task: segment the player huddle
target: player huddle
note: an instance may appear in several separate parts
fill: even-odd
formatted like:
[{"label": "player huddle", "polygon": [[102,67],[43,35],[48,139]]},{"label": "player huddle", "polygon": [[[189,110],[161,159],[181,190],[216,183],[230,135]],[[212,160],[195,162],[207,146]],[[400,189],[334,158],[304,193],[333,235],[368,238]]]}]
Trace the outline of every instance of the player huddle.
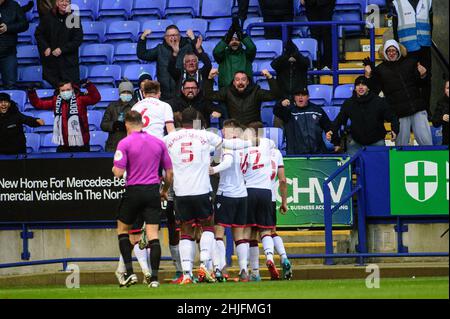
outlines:
[{"label": "player huddle", "polygon": [[[132,268],[131,249],[135,251],[149,287],[159,287],[158,272],[161,250],[158,238],[159,214],[157,207],[161,200],[167,200],[169,204],[166,211],[169,223],[170,250],[177,269],[177,275],[173,283],[188,284],[198,281],[211,282],[221,282],[226,280],[225,246],[223,240],[225,227],[231,227],[239,266],[239,281],[260,281],[258,239],[262,243],[267,266],[273,280],[292,278],[292,270],[281,239],[275,232],[276,220],[276,188],[279,183],[282,202],[280,210],[284,215],[287,211],[286,199],[287,195],[282,156],[273,141],[261,136],[262,123],[253,123],[244,128],[233,119],[224,122],[221,136],[202,129],[202,117],[194,108],[187,108],[182,113],[182,128],[175,130],[170,106],[159,100],[160,96],[158,82],[152,82],[144,92],[146,98],[135,105],[126,117],[127,137],[120,142],[115,155],[113,173],[119,178],[126,172],[126,190],[123,196],[118,216],[118,230],[121,259],[116,275],[121,286],[129,286],[138,282]],[[133,235],[128,235],[132,229],[140,229],[145,221],[146,243],[140,247],[136,244],[139,240]],[[198,236],[200,248],[198,279],[194,278],[193,270]],[[221,174],[214,204],[210,175]],[[282,272],[281,276],[274,262],[275,249],[280,255]],[[176,219],[180,229],[179,246],[176,239],[178,235],[173,224]],[[212,161],[212,152],[221,160],[216,167]],[[162,189],[156,177],[164,179]],[[173,195],[169,190],[169,186],[173,186]],[[146,258],[150,259],[150,270]],[[164,137],[164,127],[168,134]]]}]

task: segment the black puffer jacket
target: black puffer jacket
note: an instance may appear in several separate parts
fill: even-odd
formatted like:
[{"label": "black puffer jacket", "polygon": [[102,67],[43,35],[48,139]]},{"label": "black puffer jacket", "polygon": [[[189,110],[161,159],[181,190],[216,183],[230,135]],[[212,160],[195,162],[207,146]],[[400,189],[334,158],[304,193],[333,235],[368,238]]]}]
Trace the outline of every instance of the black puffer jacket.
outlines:
[{"label": "black puffer jacket", "polygon": [[304,107],[298,107],[291,102],[291,107],[284,107],[279,103],[274,110],[274,115],[282,119],[285,124],[284,130],[285,132],[287,148],[287,155],[312,154],[323,154],[328,152],[324,143],[322,133],[330,131],[332,128],[332,124],[324,110],[321,107],[311,103]]},{"label": "black puffer jacket", "polygon": [[398,118],[409,116],[421,111],[427,110],[427,106],[425,101],[421,96],[419,88],[422,86],[424,80],[420,78],[420,75],[417,69],[417,60],[407,57],[401,57],[400,60],[393,62],[385,61],[376,67],[373,72],[373,76],[369,80],[369,87],[376,95],[382,90],[389,105],[394,111]]},{"label": "black puffer jacket", "polygon": [[0,154],[8,155],[25,154],[26,152],[26,140],[25,135],[23,129],[23,124],[32,127],[36,127],[41,126],[36,122],[36,118],[26,116],[19,111],[15,102],[11,102],[11,106],[5,114],[0,113]]},{"label": "black puffer jacket", "polygon": [[190,99],[186,98],[183,94],[166,102],[171,105],[174,114],[175,122],[176,127],[181,127],[181,113],[186,109],[191,107],[195,109],[202,114],[203,118],[205,127],[210,127],[210,116],[213,111],[211,106],[211,102],[205,99],[202,92],[199,93],[194,99]]},{"label": "black puffer jacket", "polygon": [[[139,59],[147,61],[157,61],[157,75],[158,81],[161,85],[161,92],[162,94],[161,99],[165,101],[175,96],[177,90],[175,81],[171,76],[168,70],[168,66],[172,55],[172,48],[163,40],[164,42],[151,49],[146,49],[146,40],[139,39],[137,49],[137,55]],[[183,69],[183,59],[185,54],[193,52],[193,46],[192,41],[188,38],[181,38],[180,45],[180,51],[177,57],[176,68]]]},{"label": "black puffer jacket", "polygon": [[227,106],[229,117],[237,120],[244,125],[257,121],[261,121],[261,102],[277,100],[280,98],[280,91],[276,80],[273,78],[268,81],[270,90],[264,90],[258,85],[250,84],[243,93],[239,93],[233,84],[223,88],[216,92],[213,91],[213,81],[209,79],[204,81],[205,98],[211,101],[225,102]]},{"label": "black puffer jacket", "polygon": [[370,92],[366,96],[358,97],[355,92],[354,92],[352,97],[346,100],[342,106],[340,111],[337,117],[333,123],[333,130],[336,136],[342,125],[346,125],[349,119],[351,120],[350,133],[355,141],[362,145],[369,145],[385,139],[386,133],[384,122],[391,122],[393,131],[397,134],[399,133],[399,121],[386,102],[384,98],[381,98]]},{"label": "black puffer jacket", "polygon": [[127,136],[127,131],[116,131],[112,128],[115,121],[118,121],[121,112],[124,116],[132,107],[136,102],[134,99],[127,103],[123,103],[122,101],[115,101],[110,103],[104,113],[101,124],[101,129],[109,134],[108,138],[106,142],[105,149],[108,152],[115,152],[118,144],[123,138]]},{"label": "black puffer jacket", "polygon": [[293,16],[294,1],[292,0],[259,0],[260,7],[264,16],[266,12],[268,14],[266,15],[277,16]]},{"label": "black puffer jacket", "polygon": [[29,28],[29,23],[27,22],[26,17],[18,3],[12,0],[5,0],[3,4],[0,5],[0,24],[4,23],[7,27],[7,31],[0,35],[0,58],[4,57],[12,53],[16,53],[17,39],[17,34],[25,31]]}]

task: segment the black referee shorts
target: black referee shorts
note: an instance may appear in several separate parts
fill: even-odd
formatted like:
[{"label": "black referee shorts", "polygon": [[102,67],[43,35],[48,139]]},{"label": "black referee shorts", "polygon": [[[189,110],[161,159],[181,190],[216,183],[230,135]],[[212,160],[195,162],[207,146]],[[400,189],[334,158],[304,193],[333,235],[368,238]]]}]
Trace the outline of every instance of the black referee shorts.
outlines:
[{"label": "black referee shorts", "polygon": [[160,184],[154,184],[152,185],[142,185],[128,186],[122,196],[117,219],[128,225],[133,225],[137,220],[140,215],[147,225],[160,225],[161,208],[160,193]]}]

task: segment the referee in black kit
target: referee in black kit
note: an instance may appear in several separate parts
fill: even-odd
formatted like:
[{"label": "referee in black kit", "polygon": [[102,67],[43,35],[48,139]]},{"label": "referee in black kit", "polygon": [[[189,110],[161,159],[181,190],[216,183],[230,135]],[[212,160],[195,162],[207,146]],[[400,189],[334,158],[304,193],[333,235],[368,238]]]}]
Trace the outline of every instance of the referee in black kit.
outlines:
[{"label": "referee in black kit", "polygon": [[[129,111],[124,118],[128,136],[119,142],[114,158],[113,174],[120,179],[127,171],[126,182],[126,191],[123,193],[119,210],[117,228],[120,251],[123,257],[126,269],[123,285],[128,286],[137,283],[137,277],[133,272],[131,252],[132,248],[129,239],[129,231],[136,219],[140,214],[146,223],[146,231],[150,250],[150,260],[152,271],[149,287],[154,288],[159,287],[158,272],[161,256],[161,248],[158,233],[160,221],[161,200],[167,200],[167,194],[173,180],[173,174],[172,163],[165,144],[160,139],[142,131],[142,115],[135,111]],[[159,171],[160,167],[166,171],[163,189],[160,193],[160,178]]]}]

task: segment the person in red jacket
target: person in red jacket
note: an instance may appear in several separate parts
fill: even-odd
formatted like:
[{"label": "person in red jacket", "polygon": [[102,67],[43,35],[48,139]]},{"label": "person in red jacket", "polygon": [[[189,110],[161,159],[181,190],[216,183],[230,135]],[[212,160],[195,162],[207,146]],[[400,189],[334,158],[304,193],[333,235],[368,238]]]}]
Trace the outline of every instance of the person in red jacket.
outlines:
[{"label": "person in red jacket", "polygon": [[82,93],[68,81],[62,81],[58,86],[55,95],[50,99],[39,99],[34,89],[30,90],[28,96],[31,103],[36,109],[51,110],[54,112],[55,118],[53,130],[53,143],[59,145],[56,152],[89,152],[90,149],[89,144],[90,138],[87,111],[87,105],[94,105],[100,101],[101,97],[95,85],[89,81],[82,85],[87,88],[87,93]]}]

